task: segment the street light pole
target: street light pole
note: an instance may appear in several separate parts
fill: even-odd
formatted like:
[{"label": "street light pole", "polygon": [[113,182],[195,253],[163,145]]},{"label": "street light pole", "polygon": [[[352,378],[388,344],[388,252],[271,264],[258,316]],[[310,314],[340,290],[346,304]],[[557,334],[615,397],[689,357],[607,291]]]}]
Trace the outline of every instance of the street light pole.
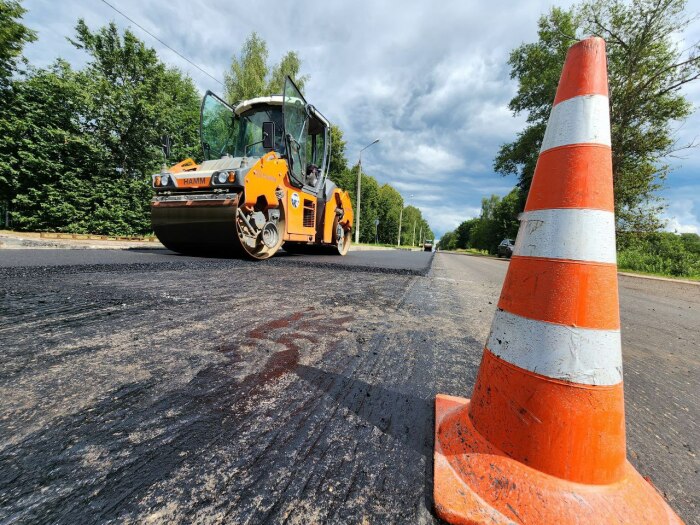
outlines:
[{"label": "street light pole", "polygon": [[416,220],[414,220],[413,234],[412,241],[412,247],[415,246],[415,240],[416,224]]},{"label": "street light pole", "polygon": [[356,207],[357,208],[356,213],[355,239],[355,243],[359,243],[360,223],[361,197],[361,177],[362,173],[361,160],[361,156],[363,151],[373,145],[379,142],[378,138],[371,143],[360,150],[358,164],[357,192]]}]

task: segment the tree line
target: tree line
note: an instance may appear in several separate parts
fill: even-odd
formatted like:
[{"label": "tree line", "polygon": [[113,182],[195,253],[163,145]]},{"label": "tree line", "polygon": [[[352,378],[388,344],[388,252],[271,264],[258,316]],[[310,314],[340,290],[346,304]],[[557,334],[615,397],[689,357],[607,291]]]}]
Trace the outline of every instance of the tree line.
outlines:
[{"label": "tree line", "polygon": [[[693,242],[672,234],[660,233],[665,205],[659,194],[670,172],[667,158],[697,144],[679,142],[676,130],[693,112],[692,105],[681,92],[682,87],[700,78],[700,46],[697,42],[686,48],[679,47],[680,37],[696,16],[686,13],[686,0],[598,0],[584,2],[565,9],[554,7],[538,21],[538,41],[520,45],[510,53],[509,61],[511,78],[518,80],[518,91],[508,105],[515,115],[527,114],[526,125],[514,141],[501,146],[494,160],[494,171],[503,175],[517,175],[517,186],[504,199],[494,196],[483,200],[480,216],[461,223],[457,229],[444,235],[440,243],[442,248],[475,248],[493,253],[503,238],[514,238],[518,227],[518,216],[524,208],[567,50],[575,42],[591,34],[606,39],[609,82],[613,177],[618,250],[639,253],[638,246],[644,246],[653,257],[661,258],[698,259]],[[639,260],[637,256],[624,258],[620,260]]]},{"label": "tree line", "polygon": [[523,206],[522,198],[524,193],[518,188],[514,188],[509,194],[502,198],[497,195],[483,198],[479,217],[464,221],[453,231],[445,233],[439,241],[440,248],[444,250],[471,249],[486,251],[491,254],[495,254],[499,243],[504,239],[515,239],[519,225],[517,217]]},{"label": "tree line", "polygon": [[[159,170],[164,161],[160,137],[168,134],[172,143],[171,158],[179,160],[189,157],[202,161],[198,127],[201,96],[191,78],[178,69],[162,62],[154,51],[127,29],[121,33],[114,22],[93,30],[79,18],[71,44],[87,54],[87,63],[79,70],[60,58],[48,67],[33,67],[23,56],[24,45],[36,40],[36,34],[21,22],[26,11],[17,0],[0,0],[0,18],[4,27],[0,33],[0,221],[14,229],[116,235],[141,235],[150,233],[151,174]],[[246,98],[281,93],[285,76],[290,75],[302,90],[309,78],[300,74],[301,59],[293,50],[285,54],[279,63],[269,66],[266,42],[253,32],[233,59],[224,79],[226,99],[233,104]],[[375,219],[380,218],[379,241],[397,243],[398,221],[392,222],[397,209],[403,209],[402,244],[411,244],[408,229],[415,223],[431,238],[432,232],[417,209],[404,206],[400,194],[387,184],[380,187],[375,179],[363,174],[361,242],[375,242]],[[341,187],[350,191],[353,200],[357,169],[348,167],[341,129],[333,127],[333,153],[330,176]]]}]

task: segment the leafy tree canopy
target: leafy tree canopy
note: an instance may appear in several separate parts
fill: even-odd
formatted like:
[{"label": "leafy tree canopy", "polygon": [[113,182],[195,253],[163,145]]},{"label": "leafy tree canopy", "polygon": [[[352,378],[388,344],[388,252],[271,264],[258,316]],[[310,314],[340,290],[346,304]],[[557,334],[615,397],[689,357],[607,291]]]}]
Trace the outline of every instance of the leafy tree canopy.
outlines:
[{"label": "leafy tree canopy", "polygon": [[160,61],[154,49],[148,47],[127,29],[122,36],[114,23],[92,32],[81,18],[76,27],[77,37],[73,42],[75,46],[86,51],[91,58],[80,75],[91,103],[88,108],[86,131],[95,134],[108,150],[111,158],[111,168],[126,175],[145,174],[157,169],[161,160],[159,137],[165,134],[172,135],[176,156],[199,156],[198,124],[199,95],[191,79],[173,67],[168,67]]},{"label": "leafy tree canopy", "polygon": [[529,189],[556,88],[568,47],[577,40],[589,35],[602,36],[607,43],[611,113],[611,123],[615,201],[618,229],[634,231],[653,231],[661,225],[659,215],[663,207],[657,193],[670,170],[663,160],[676,151],[690,145],[677,143],[674,134],[674,125],[691,115],[692,107],[680,91],[682,86],[700,77],[699,44],[683,49],[678,45],[679,38],[692,18],[685,11],[686,0],[598,0],[577,5],[568,10],[555,8],[539,20],[538,42],[520,45],[510,54],[511,77],[518,80],[518,91],[508,107],[516,114],[527,111],[527,127],[511,142],[502,146],[494,162],[494,169],[503,174],[517,174],[519,185],[526,193]]},{"label": "leafy tree canopy", "polygon": [[23,49],[26,44],[36,40],[36,33],[21,23],[21,18],[26,12],[19,2],[8,0],[0,0],[0,19],[2,22],[0,25],[0,89],[4,89],[8,87],[10,79],[17,69],[18,63],[21,59]]},{"label": "leafy tree canopy", "polygon": [[455,231],[446,233],[439,242],[442,249],[462,249],[473,248],[487,251],[492,254],[496,252],[498,244],[504,239],[508,238],[515,239],[519,225],[517,217],[522,204],[522,193],[518,188],[514,188],[509,194],[502,198],[496,195],[483,198],[480,216],[463,222],[459,225]]},{"label": "leafy tree canopy", "polygon": [[229,70],[225,75],[226,95],[227,100],[233,104],[248,99],[263,96],[282,93],[285,79],[288,75],[294,81],[302,92],[308,79],[308,75],[300,75],[301,65],[301,60],[296,52],[290,51],[284,55],[278,64],[270,66],[268,62],[269,53],[266,42],[253,31],[244,43],[239,55],[233,56]]},{"label": "leafy tree canopy", "polygon": [[402,219],[402,212],[404,205],[404,201],[400,193],[389,184],[384,184],[379,189],[379,199],[380,205],[377,216],[379,220],[378,231],[378,242],[385,244],[394,244],[398,242],[398,235],[399,219]]},{"label": "leafy tree canopy", "polygon": [[346,143],[343,137],[343,132],[338,126],[331,124],[331,134],[329,177],[341,187],[348,187],[341,184],[341,179],[345,170],[347,170]]},{"label": "leafy tree canopy", "polygon": [[177,157],[199,155],[197,121],[199,96],[191,80],[176,69],[168,67],[159,60],[154,50],[146,46],[128,30],[121,34],[114,23],[93,31],[81,20],[77,24],[74,44],[88,53],[89,59],[84,69],[75,71],[63,60],[46,69],[31,69],[25,77],[14,81],[16,91],[13,164],[17,173],[8,189],[13,208],[12,216],[15,227],[22,229],[134,235],[150,232],[149,204],[151,195],[150,176],[163,162],[159,137],[163,134],[172,135]]},{"label": "leafy tree canopy", "polygon": [[24,46],[36,39],[36,34],[20,22],[26,10],[18,2],[7,0],[0,0],[0,66],[0,210],[3,223],[5,218],[5,210],[8,205],[12,195],[11,189],[19,173],[17,169],[16,144],[21,123],[17,117],[15,109],[16,99],[12,81],[13,76],[17,74]]}]

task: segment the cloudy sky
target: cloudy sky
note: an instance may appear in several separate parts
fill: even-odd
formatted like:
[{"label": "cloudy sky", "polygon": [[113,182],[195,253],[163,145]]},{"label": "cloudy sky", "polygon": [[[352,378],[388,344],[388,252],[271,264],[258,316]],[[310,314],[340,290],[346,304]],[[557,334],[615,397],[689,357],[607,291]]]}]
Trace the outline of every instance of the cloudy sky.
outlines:
[{"label": "cloudy sky", "polygon": [[[515,176],[503,177],[493,172],[492,161],[501,144],[511,140],[524,124],[524,116],[514,117],[506,106],[516,89],[506,63],[509,51],[523,42],[535,41],[537,17],[554,5],[569,5],[571,1],[528,0],[520,3],[508,0],[423,2],[400,0],[377,2],[363,0],[289,1],[174,0],[108,0],[113,5],[219,80],[249,33],[255,31],[268,42],[271,61],[277,61],[287,50],[296,50],[303,59],[303,72],[311,76],[306,89],[307,99],[344,130],[349,161],[355,164],[359,150],[378,137],[381,142],[363,153],[364,172],[395,186],[409,203],[420,207],[438,236],[479,213],[481,197],[493,194],[504,195],[515,185]],[[38,32],[38,41],[27,48],[25,53],[34,65],[47,65],[60,56],[79,68],[86,56],[66,42],[80,16],[93,28],[113,20],[121,27],[129,27],[149,45],[155,48],[163,60],[189,73],[201,90],[223,91],[221,86],[123,18],[100,0],[24,0],[26,23]],[[663,193],[668,201],[669,230],[700,232],[700,148],[670,160],[674,170]],[[681,143],[700,137],[700,112],[677,129]],[[700,81],[684,91],[696,107],[700,108]],[[700,21],[687,30],[686,40],[700,40]],[[689,1],[688,10],[700,13],[700,0]]]}]

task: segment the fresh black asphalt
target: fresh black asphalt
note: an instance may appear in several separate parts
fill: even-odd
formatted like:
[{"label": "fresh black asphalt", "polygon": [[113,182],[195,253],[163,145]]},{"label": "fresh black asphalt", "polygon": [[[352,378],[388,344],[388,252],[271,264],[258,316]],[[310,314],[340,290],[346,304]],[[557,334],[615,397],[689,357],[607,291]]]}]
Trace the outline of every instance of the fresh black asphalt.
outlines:
[{"label": "fresh black asphalt", "polygon": [[[170,265],[179,265],[194,264],[199,265],[216,264],[230,265],[251,264],[260,264],[260,262],[242,261],[238,259],[215,257],[196,257],[181,255],[165,249],[95,250],[69,249],[18,249],[14,250],[0,250],[0,268],[48,266],[131,265],[144,265],[166,263]],[[313,255],[292,255],[282,251],[270,260],[262,263],[303,265],[315,267],[326,267],[357,268],[361,270],[424,275],[428,270],[434,253],[429,252],[402,250],[367,250],[365,251],[351,251],[344,257],[329,254]]]},{"label": "fresh black asphalt", "polygon": [[[469,397],[508,262],[484,258],[416,252],[352,252],[345,258],[329,256],[281,256],[262,262],[183,257],[166,251],[0,250],[0,523],[300,523],[437,523],[432,507],[433,406],[437,392]],[[699,348],[700,298],[696,287],[626,278],[620,281],[629,458],[644,476],[648,476],[687,523],[698,523]]]}]

